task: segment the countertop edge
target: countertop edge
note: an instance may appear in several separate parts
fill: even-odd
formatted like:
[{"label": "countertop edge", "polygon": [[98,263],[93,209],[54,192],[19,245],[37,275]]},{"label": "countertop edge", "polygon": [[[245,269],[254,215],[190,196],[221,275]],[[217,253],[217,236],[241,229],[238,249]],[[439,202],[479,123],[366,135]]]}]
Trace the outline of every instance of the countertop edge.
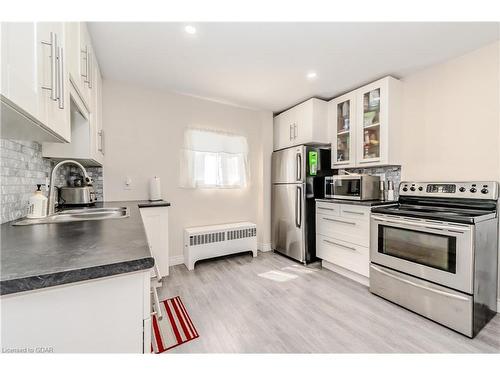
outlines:
[{"label": "countertop edge", "polygon": [[0,295],[2,296],[22,292],[30,291],[73,283],[81,281],[93,280],[95,279],[149,269],[153,267],[155,262],[153,256],[139,259],[79,269],[70,270],[36,276],[0,281]]},{"label": "countertop edge", "polygon": [[171,206],[171,203],[170,202],[162,201],[148,201],[150,202],[144,201],[146,202],[142,202],[138,203],[138,207],[141,208],[148,208],[163,207],[167,207]]},{"label": "countertop edge", "polygon": [[398,201],[386,201],[372,200],[368,201],[352,200],[335,199],[329,198],[316,198],[315,201],[329,203],[355,205],[369,207],[376,207],[388,205],[393,205],[398,203]]}]

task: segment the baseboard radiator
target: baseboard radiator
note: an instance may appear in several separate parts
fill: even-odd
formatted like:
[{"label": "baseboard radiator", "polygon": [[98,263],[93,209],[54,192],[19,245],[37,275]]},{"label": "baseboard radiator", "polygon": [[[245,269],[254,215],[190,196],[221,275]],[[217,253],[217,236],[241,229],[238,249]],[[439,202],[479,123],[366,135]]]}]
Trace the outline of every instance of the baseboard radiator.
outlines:
[{"label": "baseboard radiator", "polygon": [[253,257],[257,257],[257,233],[256,224],[249,222],[238,222],[218,225],[195,227],[185,228],[184,233],[184,263],[189,270],[193,270],[196,261],[226,255],[252,251]]}]

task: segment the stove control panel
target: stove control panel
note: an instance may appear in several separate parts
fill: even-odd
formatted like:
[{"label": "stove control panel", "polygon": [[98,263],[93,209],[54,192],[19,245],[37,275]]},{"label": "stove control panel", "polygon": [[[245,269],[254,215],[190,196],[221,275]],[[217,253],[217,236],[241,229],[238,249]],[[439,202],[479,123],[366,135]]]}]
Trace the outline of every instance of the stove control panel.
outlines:
[{"label": "stove control panel", "polygon": [[403,196],[439,197],[454,198],[485,199],[498,199],[498,183],[493,181],[479,181],[477,182],[401,182],[399,188],[399,194]]}]

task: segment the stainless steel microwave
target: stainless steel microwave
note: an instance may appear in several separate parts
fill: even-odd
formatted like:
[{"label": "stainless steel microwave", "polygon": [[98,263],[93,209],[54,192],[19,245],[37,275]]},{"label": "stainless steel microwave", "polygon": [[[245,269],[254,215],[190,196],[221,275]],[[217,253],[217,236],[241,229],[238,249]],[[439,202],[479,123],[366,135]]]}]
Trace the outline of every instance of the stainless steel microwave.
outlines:
[{"label": "stainless steel microwave", "polygon": [[352,174],[350,175],[342,175],[330,176],[325,178],[325,198],[329,198],[355,200],[360,200],[360,201],[380,199],[380,176],[372,176],[364,174]]}]

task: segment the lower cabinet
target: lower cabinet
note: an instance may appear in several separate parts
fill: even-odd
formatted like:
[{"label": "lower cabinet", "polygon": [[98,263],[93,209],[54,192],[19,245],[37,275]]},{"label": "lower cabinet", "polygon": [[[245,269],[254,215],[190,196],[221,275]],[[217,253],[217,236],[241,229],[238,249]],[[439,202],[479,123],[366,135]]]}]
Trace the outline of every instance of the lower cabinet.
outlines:
[{"label": "lower cabinet", "polygon": [[368,286],[369,268],[369,259],[370,207],[343,204],[331,203],[319,200],[316,204],[316,252],[318,258],[322,259],[324,267],[342,274]]},{"label": "lower cabinet", "polygon": [[155,267],[161,278],[169,275],[169,270],[168,221],[168,207],[146,207],[140,208],[141,217],[144,225],[149,246],[152,254],[155,259]]},{"label": "lower cabinet", "polygon": [[150,270],[125,274],[7,295],[1,297],[1,341],[3,350],[24,350],[35,353],[144,353],[149,353],[151,349]]},{"label": "lower cabinet", "polygon": [[317,256],[322,259],[330,262],[346,269],[367,277],[369,276],[369,248],[357,245],[347,242],[320,235],[317,235]]}]

